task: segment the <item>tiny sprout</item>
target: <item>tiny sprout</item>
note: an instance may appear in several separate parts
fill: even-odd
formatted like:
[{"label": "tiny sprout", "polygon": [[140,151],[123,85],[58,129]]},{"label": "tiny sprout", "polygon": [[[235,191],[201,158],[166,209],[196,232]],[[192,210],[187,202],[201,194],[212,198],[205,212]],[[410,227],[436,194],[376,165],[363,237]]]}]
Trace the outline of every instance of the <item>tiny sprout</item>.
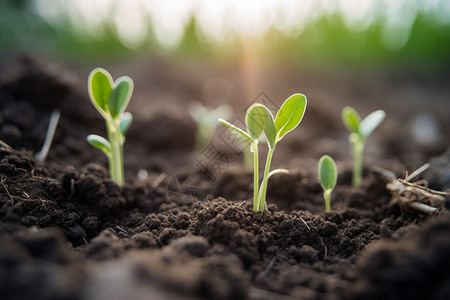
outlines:
[{"label": "tiny sprout", "polygon": [[193,119],[196,123],[197,127],[197,132],[195,146],[195,151],[198,152],[202,150],[211,139],[214,132],[217,126],[217,119],[220,116],[227,118],[231,117],[233,111],[230,105],[224,104],[219,106],[215,108],[206,107],[201,103],[197,101],[193,101],[188,104],[188,112]]},{"label": "tiny sprout", "polygon": [[111,179],[116,182],[120,186],[124,184],[123,157],[123,145],[125,141],[125,135],[132,121],[132,117],[131,113],[125,111],[131,97],[134,87],[132,79],[127,76],[120,77],[114,82],[111,75],[105,70],[101,68],[97,68],[90,72],[88,80],[88,89],[91,102],[105,120],[107,130],[108,140],[100,136],[92,134],[87,136],[87,141],[94,147],[102,151],[108,158]]},{"label": "tiny sprout", "polygon": [[355,187],[361,186],[362,178],[363,156],[364,144],[369,135],[377,128],[384,119],[386,114],[383,110],[378,110],[368,115],[365,119],[361,120],[361,118],[357,111],[348,106],[343,108],[342,113],[342,119],[345,126],[350,131],[349,140],[353,147],[353,170],[352,185]]},{"label": "tiny sprout", "polygon": [[327,155],[323,155],[319,161],[318,168],[318,175],[320,183],[324,191],[323,195],[325,202],[325,211],[330,213],[331,209],[331,193],[336,185],[338,174],[336,165],[332,157]]},{"label": "tiny sprout", "polygon": [[[289,132],[293,130],[298,126],[302,119],[306,110],[307,100],[306,96],[297,93],[287,98],[279,110],[275,118],[273,116],[271,111],[265,106],[261,104],[254,104],[246,111],[245,121],[247,132],[220,118],[219,121],[233,130],[237,132],[250,142],[250,150],[253,154],[254,158],[254,186],[253,209],[256,212],[263,212],[265,208],[267,187],[268,180],[271,175],[278,173],[286,173],[286,170],[275,170],[270,173],[270,167],[274,150],[278,142]],[[258,144],[260,135],[264,135],[269,148],[263,177],[261,184],[259,184],[259,173]]]}]

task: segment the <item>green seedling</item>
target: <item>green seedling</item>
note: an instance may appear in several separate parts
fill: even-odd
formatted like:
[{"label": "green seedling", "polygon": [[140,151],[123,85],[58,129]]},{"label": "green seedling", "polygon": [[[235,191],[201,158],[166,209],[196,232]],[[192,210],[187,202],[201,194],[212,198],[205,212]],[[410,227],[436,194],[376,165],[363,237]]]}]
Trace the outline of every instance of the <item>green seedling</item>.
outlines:
[{"label": "green seedling", "polygon": [[318,175],[319,181],[324,191],[323,195],[325,202],[325,211],[330,213],[331,209],[331,194],[333,190],[336,185],[338,174],[336,165],[334,161],[331,157],[327,155],[323,155],[319,161],[318,168]]},{"label": "green seedling", "polygon": [[195,152],[200,152],[212,138],[212,136],[217,126],[217,119],[220,116],[227,118],[231,117],[233,111],[230,105],[223,104],[215,108],[206,107],[201,103],[197,101],[193,101],[188,104],[188,112],[196,123],[197,125],[197,131],[195,147]]},{"label": "green seedling", "polygon": [[365,119],[361,120],[361,118],[357,111],[352,108],[347,106],[342,109],[342,119],[345,126],[350,131],[349,140],[352,145],[353,165],[353,170],[352,185],[355,187],[361,186],[362,178],[363,158],[364,144],[369,135],[377,128],[384,119],[386,114],[383,110],[378,110],[368,115]]},{"label": "green seedling", "polygon": [[120,77],[114,82],[112,76],[105,70],[101,68],[96,68],[90,73],[88,81],[88,89],[90,98],[92,103],[106,121],[106,125],[108,140],[100,136],[92,134],[87,136],[87,141],[94,147],[102,151],[108,158],[111,179],[122,187],[124,183],[123,158],[123,145],[125,141],[125,134],[130,126],[132,121],[132,117],[131,113],[125,111],[131,97],[134,86],[132,79],[127,76]]},{"label": "green seedling", "polygon": [[[295,129],[301,121],[305,113],[307,102],[307,98],[302,94],[294,94],[285,100],[278,112],[275,118],[267,107],[261,104],[255,104],[249,107],[246,113],[245,121],[247,132],[220,118],[219,121],[233,130],[237,132],[250,142],[250,150],[253,154],[254,166],[254,183],[253,210],[256,212],[263,212],[265,208],[268,179],[274,174],[279,173],[286,173],[285,169],[278,169],[270,172],[270,167],[274,151],[278,142],[289,132]],[[259,170],[258,143],[261,135],[264,135],[269,149],[267,155],[263,178],[259,185]]]}]

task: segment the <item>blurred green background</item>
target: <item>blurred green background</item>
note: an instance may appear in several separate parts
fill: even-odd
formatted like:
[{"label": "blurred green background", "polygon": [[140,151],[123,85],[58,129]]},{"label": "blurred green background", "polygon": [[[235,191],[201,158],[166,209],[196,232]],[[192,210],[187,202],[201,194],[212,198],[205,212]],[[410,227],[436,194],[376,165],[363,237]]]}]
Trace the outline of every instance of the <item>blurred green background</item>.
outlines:
[{"label": "blurred green background", "polygon": [[381,68],[425,71],[446,71],[450,65],[450,0],[396,0],[386,1],[367,0],[355,1],[351,0],[249,1],[215,1],[187,0],[183,1],[109,0],[1,0],[0,5],[0,51],[2,55],[21,53],[74,62],[111,61],[138,55],[160,55],[184,59],[196,58],[225,61],[249,54],[256,60],[267,63],[287,63],[323,68]]}]

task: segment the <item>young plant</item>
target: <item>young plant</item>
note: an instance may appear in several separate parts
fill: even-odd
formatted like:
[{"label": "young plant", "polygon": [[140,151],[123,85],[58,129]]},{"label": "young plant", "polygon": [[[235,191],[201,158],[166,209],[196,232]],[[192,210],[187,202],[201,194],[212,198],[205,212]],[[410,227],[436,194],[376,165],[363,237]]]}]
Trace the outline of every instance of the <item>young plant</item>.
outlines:
[{"label": "young plant", "polygon": [[[254,212],[263,212],[265,208],[268,178],[275,173],[285,172],[285,170],[275,170],[270,173],[270,167],[274,150],[278,142],[289,132],[296,128],[302,120],[306,109],[307,99],[303,94],[294,94],[285,100],[278,112],[275,118],[267,107],[261,104],[254,104],[246,111],[245,122],[247,128],[247,132],[233,125],[222,119],[219,119],[220,122],[237,132],[250,141],[250,150],[253,154],[254,158],[254,185],[253,208]],[[266,161],[263,178],[259,185],[259,171],[258,142],[259,138],[263,133],[269,148]]]},{"label": "young plant", "polygon": [[362,178],[363,158],[364,144],[369,135],[377,128],[384,119],[386,114],[383,110],[378,110],[368,115],[365,119],[361,120],[361,118],[357,111],[348,106],[343,108],[342,113],[342,119],[345,126],[350,131],[349,140],[352,145],[353,165],[353,170],[352,185],[355,187],[361,186]]},{"label": "young plant", "polygon": [[323,197],[325,201],[325,211],[330,213],[331,209],[331,194],[336,184],[338,175],[337,168],[333,158],[327,155],[323,155],[319,161],[318,168],[318,175],[319,181],[324,191]]},{"label": "young plant", "polygon": [[195,152],[200,152],[207,144],[211,139],[214,132],[217,126],[217,118],[222,115],[225,118],[231,117],[233,111],[230,105],[224,104],[219,106],[215,108],[206,107],[201,103],[197,101],[193,101],[188,104],[188,112],[196,123],[197,127],[197,130],[195,146]]},{"label": "young plant", "polygon": [[124,184],[123,157],[123,145],[125,141],[125,135],[132,121],[132,117],[131,113],[125,111],[131,97],[134,86],[132,79],[127,76],[120,77],[114,82],[112,76],[105,70],[101,68],[97,68],[90,72],[88,80],[88,89],[90,98],[92,103],[106,121],[106,125],[108,140],[100,136],[92,134],[87,136],[87,141],[94,147],[102,151],[107,157],[109,161],[109,167],[111,179],[121,186]]}]

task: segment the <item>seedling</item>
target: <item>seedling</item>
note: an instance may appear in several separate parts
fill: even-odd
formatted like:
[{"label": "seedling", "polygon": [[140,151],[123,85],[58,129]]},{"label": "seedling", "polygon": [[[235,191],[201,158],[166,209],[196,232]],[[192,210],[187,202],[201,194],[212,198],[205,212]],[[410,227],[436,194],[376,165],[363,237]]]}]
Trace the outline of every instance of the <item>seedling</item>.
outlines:
[{"label": "seedling", "polygon": [[319,181],[324,191],[323,195],[325,202],[325,211],[330,213],[331,209],[331,194],[336,184],[338,175],[336,165],[334,161],[331,157],[327,155],[323,155],[319,161],[318,168],[318,173]]},{"label": "seedling", "polygon": [[[286,173],[285,169],[278,169],[270,172],[270,167],[274,150],[278,142],[289,132],[295,129],[301,121],[305,113],[307,102],[307,98],[302,94],[294,94],[285,100],[278,112],[275,119],[267,107],[261,104],[255,104],[249,107],[246,113],[245,121],[247,132],[220,118],[219,121],[230,128],[234,130],[250,141],[250,150],[253,154],[254,162],[254,185],[253,208],[254,212],[263,212],[265,208],[268,178],[272,175],[278,173]],[[268,151],[263,178],[259,185],[259,169],[258,144],[259,138],[263,133],[268,145]]]},{"label": "seedling", "polygon": [[88,83],[88,89],[90,98],[92,103],[106,121],[106,125],[108,140],[100,136],[92,134],[87,136],[87,141],[94,147],[102,151],[108,158],[111,179],[121,186],[124,184],[123,157],[123,145],[125,141],[125,135],[132,121],[132,117],[131,113],[125,111],[131,97],[134,86],[132,79],[127,76],[120,77],[114,82],[112,76],[105,70],[101,68],[97,68],[90,72]]},{"label": "seedling", "polygon": [[197,101],[193,101],[188,104],[188,112],[197,124],[197,131],[195,147],[195,152],[200,152],[206,145],[210,141],[215,130],[217,126],[217,118],[220,116],[227,118],[231,116],[233,111],[230,105],[224,104],[219,106],[215,108],[206,107],[201,103]]},{"label": "seedling", "polygon": [[357,111],[348,106],[343,108],[342,113],[342,119],[345,126],[350,131],[349,140],[353,147],[353,170],[352,185],[355,187],[361,186],[362,178],[363,156],[364,144],[369,135],[377,128],[384,119],[386,114],[383,110],[378,110],[369,114],[363,121]]}]

